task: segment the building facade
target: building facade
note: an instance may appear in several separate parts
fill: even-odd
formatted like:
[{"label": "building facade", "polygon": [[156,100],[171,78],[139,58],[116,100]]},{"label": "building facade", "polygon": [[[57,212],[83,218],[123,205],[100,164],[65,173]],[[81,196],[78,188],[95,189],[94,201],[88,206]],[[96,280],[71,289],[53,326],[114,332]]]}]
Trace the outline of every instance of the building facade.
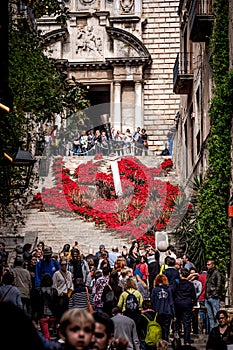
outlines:
[{"label": "building facade", "polygon": [[101,121],[101,115],[107,116],[108,121],[114,129],[124,132],[129,128],[133,133],[138,126],[146,128],[149,138],[149,145],[151,153],[162,151],[168,144],[168,133],[174,122],[174,118],[179,109],[180,97],[173,92],[173,70],[174,62],[180,47],[180,37],[178,9],[179,1],[139,0],[66,0],[66,4],[70,12],[69,18],[65,27],[57,23],[53,17],[43,17],[38,22],[38,27],[42,32],[47,48],[48,55],[59,61],[67,71],[70,77],[74,76],[87,90],[91,105],[95,107],[90,115],[93,121],[91,126],[96,127]]}]

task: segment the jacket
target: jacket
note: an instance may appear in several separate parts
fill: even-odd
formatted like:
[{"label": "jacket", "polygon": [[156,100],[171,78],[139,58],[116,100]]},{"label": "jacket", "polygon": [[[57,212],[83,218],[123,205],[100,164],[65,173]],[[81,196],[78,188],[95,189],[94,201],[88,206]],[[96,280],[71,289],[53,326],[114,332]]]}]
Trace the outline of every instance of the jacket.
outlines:
[{"label": "jacket", "polygon": [[172,292],[171,287],[164,285],[160,285],[155,287],[152,291],[151,295],[151,299],[153,306],[154,311],[159,313],[157,314],[162,314],[171,315],[173,318],[175,315],[174,304]]},{"label": "jacket", "polygon": [[[89,287],[91,284],[91,276],[89,266],[86,260],[81,259],[81,266],[82,270],[83,280],[86,286]],[[68,262],[67,270],[71,272],[73,277],[74,271],[74,267],[72,259]]]},{"label": "jacket", "polygon": [[207,272],[206,285],[206,291],[205,296],[206,298],[210,298],[219,299],[221,292],[221,276],[219,272],[214,267]]},{"label": "jacket", "polygon": [[172,287],[173,291],[173,295],[174,299],[175,309],[188,309],[192,308],[196,299],[196,294],[195,289],[193,283],[185,279],[180,279],[179,283],[175,282],[174,282]]}]

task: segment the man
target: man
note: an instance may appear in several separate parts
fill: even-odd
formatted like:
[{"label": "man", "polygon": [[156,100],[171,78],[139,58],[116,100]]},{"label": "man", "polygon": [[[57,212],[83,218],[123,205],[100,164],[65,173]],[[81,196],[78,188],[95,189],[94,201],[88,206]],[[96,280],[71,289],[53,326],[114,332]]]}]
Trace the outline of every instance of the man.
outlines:
[{"label": "man", "polygon": [[106,313],[102,312],[94,312],[95,327],[92,348],[94,350],[105,350],[112,349],[113,347],[119,350],[126,350],[128,345],[128,343],[126,339],[122,337],[117,338],[119,339],[114,339],[114,324],[111,318]]},{"label": "man", "polygon": [[97,253],[95,254],[98,259],[99,259],[99,258],[105,250],[105,245],[103,244],[102,243],[99,247],[99,251],[95,252]]},{"label": "man", "polygon": [[174,284],[172,283],[175,281],[179,282],[180,277],[180,273],[179,272],[175,267],[176,260],[172,257],[168,256],[167,258],[166,256],[166,260],[168,267],[165,269],[164,269],[162,273],[167,277],[168,281],[170,286]]},{"label": "man", "polygon": [[208,260],[207,263],[207,270],[206,285],[205,300],[205,304],[207,311],[209,322],[210,331],[213,330],[215,317],[219,309],[219,305],[221,289],[221,277],[220,272],[216,270],[215,265],[215,261],[213,260]]},{"label": "man", "polygon": [[89,266],[86,260],[82,259],[81,256],[80,252],[77,248],[73,248],[71,251],[71,259],[69,259],[67,267],[67,270],[71,272],[72,274],[73,283],[77,278],[82,278],[84,282],[85,286],[89,287],[91,283],[91,276]]},{"label": "man", "polygon": [[112,250],[112,252],[109,252],[108,259],[110,265],[111,271],[114,267],[114,265],[117,258],[118,257],[121,255],[118,250],[118,247],[113,247]]},{"label": "man", "polygon": [[12,270],[12,272],[14,276],[14,284],[18,289],[19,290],[23,306],[24,311],[29,315],[31,315],[30,292],[31,294],[32,285],[31,276],[29,271],[23,267],[23,265],[24,261],[22,257],[18,256],[15,260],[14,266],[15,266]]},{"label": "man", "polygon": [[183,254],[182,260],[183,258],[183,268],[185,268],[189,270],[192,268],[195,268],[195,266],[190,260],[190,258],[188,254]]},{"label": "man", "polygon": [[155,251],[150,245],[146,245],[144,246],[146,253],[147,262],[149,274],[149,288],[150,292],[151,292],[153,288],[153,284],[155,277],[159,274],[160,266],[159,262],[160,256],[160,254],[158,250]]},{"label": "man", "polygon": [[112,320],[114,324],[114,335],[115,339],[120,338],[118,337],[122,336],[128,340],[128,343],[127,350],[140,350],[140,344],[138,336],[135,321],[130,318],[126,316],[122,315],[121,309],[119,307],[115,307],[112,311],[113,315]]},{"label": "man", "polygon": [[175,311],[176,318],[175,329],[180,334],[181,329],[181,325],[183,322],[184,336],[184,345],[190,345],[190,335],[191,321],[193,305],[196,298],[196,294],[195,289],[193,283],[187,280],[189,275],[189,271],[185,268],[180,269],[180,278],[179,283],[174,283],[172,287],[174,299]]},{"label": "man", "polygon": [[53,255],[52,248],[50,247],[45,247],[43,250],[43,259],[38,261],[37,261],[36,265],[35,278],[35,287],[39,287],[40,285],[41,277],[46,273],[50,274],[51,276],[52,277],[55,272],[56,271],[60,269],[60,266],[58,261],[54,259],[52,259],[52,253]]}]

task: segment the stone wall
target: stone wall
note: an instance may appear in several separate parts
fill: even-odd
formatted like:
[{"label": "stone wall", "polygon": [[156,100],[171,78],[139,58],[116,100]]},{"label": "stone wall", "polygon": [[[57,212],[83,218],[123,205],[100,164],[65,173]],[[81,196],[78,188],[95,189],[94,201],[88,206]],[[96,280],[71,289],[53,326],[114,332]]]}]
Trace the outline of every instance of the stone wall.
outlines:
[{"label": "stone wall", "polygon": [[143,32],[143,42],[149,51],[152,57],[152,64],[150,68],[145,71],[144,100],[144,125],[148,132],[152,145],[151,149],[160,151],[168,141],[167,136],[168,131],[173,125],[175,115],[179,108],[180,95],[173,94],[173,69],[175,61],[180,45],[180,39],[179,18],[177,13],[179,1],[175,1],[143,0],[143,15],[146,20]]}]

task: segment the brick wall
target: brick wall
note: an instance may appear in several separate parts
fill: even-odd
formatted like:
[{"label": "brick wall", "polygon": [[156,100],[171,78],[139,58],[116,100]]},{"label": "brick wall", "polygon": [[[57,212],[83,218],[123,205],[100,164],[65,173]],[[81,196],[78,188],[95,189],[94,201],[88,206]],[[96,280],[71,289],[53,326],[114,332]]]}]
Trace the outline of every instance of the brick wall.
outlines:
[{"label": "brick wall", "polygon": [[179,108],[179,104],[180,96],[173,93],[173,69],[176,57],[179,50],[180,35],[179,28],[179,18],[177,13],[179,1],[175,1],[143,0],[143,16],[146,20],[143,32],[143,42],[148,49],[152,57],[152,65],[145,73],[144,100],[144,125],[148,132],[152,150],[162,150],[167,142],[167,134],[173,123],[174,117]]}]

